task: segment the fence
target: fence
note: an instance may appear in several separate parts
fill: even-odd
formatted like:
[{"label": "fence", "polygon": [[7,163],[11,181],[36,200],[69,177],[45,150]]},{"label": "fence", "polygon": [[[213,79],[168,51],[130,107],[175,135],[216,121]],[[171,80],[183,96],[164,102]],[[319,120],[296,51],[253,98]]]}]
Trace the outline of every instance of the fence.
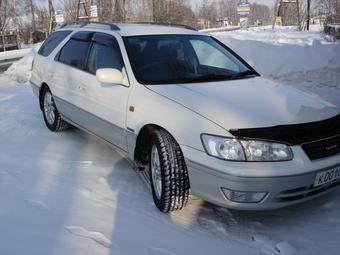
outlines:
[{"label": "fence", "polygon": [[0,33],[0,51],[5,51],[9,50],[20,49],[20,46],[19,37],[17,33]]}]

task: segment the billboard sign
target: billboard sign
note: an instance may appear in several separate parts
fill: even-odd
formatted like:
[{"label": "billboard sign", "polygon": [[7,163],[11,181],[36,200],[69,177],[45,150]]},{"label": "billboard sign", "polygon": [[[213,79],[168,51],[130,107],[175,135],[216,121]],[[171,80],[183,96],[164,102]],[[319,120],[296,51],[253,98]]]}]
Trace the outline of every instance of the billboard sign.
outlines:
[{"label": "billboard sign", "polygon": [[251,8],[250,7],[250,2],[249,4],[248,0],[241,0],[238,4],[237,9],[237,13],[239,17],[240,15],[240,27],[243,28],[247,28],[248,26],[248,16],[250,13]]},{"label": "billboard sign", "polygon": [[97,16],[98,18],[98,10],[96,5],[91,5],[90,8],[90,17],[96,18]]},{"label": "billboard sign", "polygon": [[58,9],[60,10],[56,10],[55,13],[55,20],[57,24],[64,23],[64,19],[63,15],[62,10]]},{"label": "billboard sign", "polygon": [[248,26],[248,19],[249,21],[248,17],[243,17],[241,18],[240,19],[240,27],[243,28],[247,28]]},{"label": "billboard sign", "polygon": [[250,3],[247,1],[243,1],[239,2],[239,3],[237,7],[237,10],[238,16],[246,16],[250,14]]}]

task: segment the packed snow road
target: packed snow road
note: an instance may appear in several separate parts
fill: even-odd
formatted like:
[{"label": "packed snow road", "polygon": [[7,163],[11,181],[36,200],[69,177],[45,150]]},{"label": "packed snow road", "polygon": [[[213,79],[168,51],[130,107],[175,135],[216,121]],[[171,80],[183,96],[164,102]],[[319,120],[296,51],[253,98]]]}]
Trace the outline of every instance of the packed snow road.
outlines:
[{"label": "packed snow road", "polygon": [[[6,74],[0,77],[0,254],[13,255],[111,254],[190,255],[222,254],[235,255],[338,255],[340,250],[340,189],[312,201],[284,209],[264,212],[243,212],[217,207],[193,197],[183,211],[167,215],[159,212],[153,204],[151,194],[128,163],[113,150],[93,137],[77,129],[72,129],[62,133],[52,133],[45,126],[37,101],[28,85],[32,53],[10,67]],[[340,106],[339,44],[330,44],[322,40],[317,33],[302,34],[294,31],[253,30],[215,34],[248,60],[253,61],[263,75],[306,90],[310,90]]]},{"label": "packed snow road", "polygon": [[29,87],[25,85],[6,85],[0,87],[0,152],[0,221],[1,237],[0,254],[194,254],[319,254],[338,254],[340,246],[337,240],[340,235],[340,190],[308,203],[280,210],[265,212],[244,212],[228,210],[205,203],[193,197],[185,210],[167,215],[161,213],[155,208],[148,190],[127,162],[114,151],[91,136],[77,129],[73,129],[62,133],[52,133],[45,128],[37,102]]}]

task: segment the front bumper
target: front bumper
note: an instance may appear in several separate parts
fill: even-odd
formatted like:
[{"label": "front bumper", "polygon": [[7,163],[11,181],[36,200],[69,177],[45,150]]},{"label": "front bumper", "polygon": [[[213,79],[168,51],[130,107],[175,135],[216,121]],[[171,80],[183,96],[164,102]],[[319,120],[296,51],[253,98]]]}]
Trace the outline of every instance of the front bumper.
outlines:
[{"label": "front bumper", "polygon": [[[304,173],[285,175],[277,173],[269,176],[270,169],[276,171],[273,168],[276,164],[261,164],[258,168],[257,172],[261,171],[266,174],[256,173],[257,177],[253,171],[253,176],[239,176],[229,172],[229,168],[233,166],[232,162],[225,162],[225,168],[216,168],[217,164],[213,164],[206,161],[211,159],[205,157],[204,151],[199,159],[193,160],[191,159],[201,153],[197,151],[193,152],[194,149],[187,148],[183,151],[186,159],[189,175],[192,194],[202,198],[210,202],[224,207],[243,210],[262,210],[275,209],[303,202],[312,199],[328,192],[340,185],[340,180],[317,187],[313,187],[314,181],[317,173],[340,164],[340,156],[338,155],[329,160],[324,160],[324,167],[317,169],[319,170],[304,171]],[[237,191],[260,192],[267,192],[266,196],[259,202],[254,203],[234,202],[226,198],[221,188]],[[245,168],[250,165],[244,163]],[[286,167],[292,167],[288,163]],[[237,163],[238,168],[241,163]]]}]

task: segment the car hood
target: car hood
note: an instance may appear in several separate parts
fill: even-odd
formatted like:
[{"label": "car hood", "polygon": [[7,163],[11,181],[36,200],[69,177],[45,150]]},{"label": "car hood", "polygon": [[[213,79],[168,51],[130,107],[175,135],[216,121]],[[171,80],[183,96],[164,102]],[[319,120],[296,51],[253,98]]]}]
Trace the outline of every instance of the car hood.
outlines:
[{"label": "car hood", "polygon": [[178,103],[212,121],[222,127],[226,129],[267,127],[279,125],[297,124],[322,120],[332,117],[340,113],[340,109],[335,105],[322,99],[316,95],[303,92],[292,87],[284,85],[259,77],[244,79],[204,83],[161,85],[147,85],[146,87],[153,91]]}]

